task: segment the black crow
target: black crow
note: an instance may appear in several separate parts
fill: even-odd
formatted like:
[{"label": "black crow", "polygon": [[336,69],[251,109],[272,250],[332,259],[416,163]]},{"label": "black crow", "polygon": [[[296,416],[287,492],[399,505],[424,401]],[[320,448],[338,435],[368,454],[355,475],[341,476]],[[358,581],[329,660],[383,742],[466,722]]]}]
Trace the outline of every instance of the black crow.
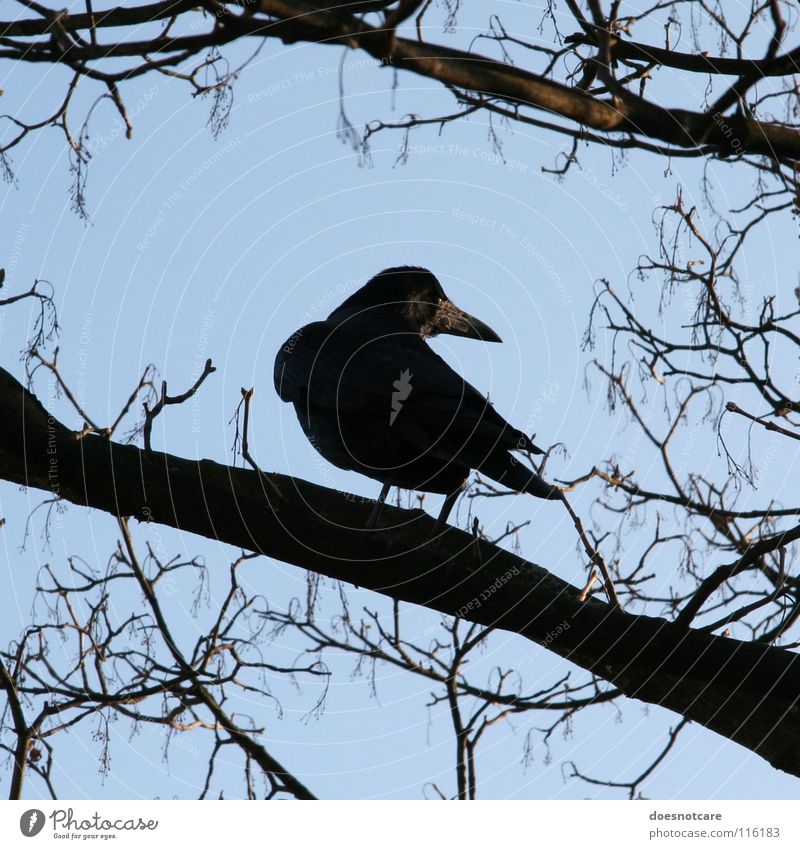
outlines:
[{"label": "black crow", "polygon": [[443,333],[489,342],[502,341],[490,327],[453,305],[431,271],[413,266],[384,269],[323,320],[298,329],[281,347],[275,360],[274,381],[279,398],[294,405],[302,429],[319,454],[338,467],[359,472],[383,482],[379,505],[392,486],[447,495],[438,526],[444,523],[472,468],[506,487],[542,498],[560,499],[562,493],[512,456],[512,452],[543,453],[528,436],[505,421],[480,392],[468,383],[427,345],[424,338]]}]

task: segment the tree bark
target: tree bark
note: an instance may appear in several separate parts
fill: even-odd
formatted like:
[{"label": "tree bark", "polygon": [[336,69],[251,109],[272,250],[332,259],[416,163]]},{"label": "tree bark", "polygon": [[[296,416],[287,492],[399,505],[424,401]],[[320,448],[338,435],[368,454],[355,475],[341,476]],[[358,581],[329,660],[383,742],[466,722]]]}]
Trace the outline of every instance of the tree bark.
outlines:
[{"label": "tree bark", "polygon": [[436,542],[427,540],[435,521],[421,511],[406,511],[386,506],[376,530],[363,530],[373,503],[278,473],[267,474],[121,445],[97,436],[78,437],[53,417],[12,375],[0,369],[0,478],[113,514],[161,524],[247,549],[402,600],[520,634],[616,685],[628,696],[666,707],[756,752],[774,766],[800,777],[800,655],[777,648],[720,637],[656,618],[625,613],[594,599],[580,601],[578,590],[541,567],[451,527]]}]

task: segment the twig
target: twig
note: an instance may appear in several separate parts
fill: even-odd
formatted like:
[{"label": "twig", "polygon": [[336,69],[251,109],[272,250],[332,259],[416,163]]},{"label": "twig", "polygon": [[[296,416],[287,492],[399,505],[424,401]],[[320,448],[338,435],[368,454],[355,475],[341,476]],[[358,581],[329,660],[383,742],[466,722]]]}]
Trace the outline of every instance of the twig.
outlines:
[{"label": "twig", "polygon": [[[85,425],[80,435],[91,432],[103,435],[108,435],[110,428],[101,428],[93,422],[93,421],[81,406],[65,382],[58,368],[57,360],[60,348],[56,347],[53,353],[53,360],[49,361],[44,358],[38,350],[32,350],[30,353],[31,358],[38,360],[40,364],[49,370],[54,376],[61,390],[83,420]],[[31,372],[31,378],[34,372]]]},{"label": "twig", "polygon": [[248,436],[249,424],[250,403],[254,393],[254,386],[247,390],[241,388],[244,409],[243,414],[242,442],[241,453],[244,460],[256,471],[260,473],[262,471],[250,453],[249,448]]},{"label": "twig", "polygon": [[[236,420],[236,434],[234,442],[234,452],[239,439],[241,439],[240,453],[242,457],[260,477],[277,497],[283,500],[283,496],[279,488],[272,480],[270,476],[265,474],[250,453],[248,436],[249,426],[250,404],[255,390],[253,386],[249,389],[240,388],[242,398],[232,418]],[[242,428],[240,433],[238,425],[239,411],[243,410]]]},{"label": "twig", "polygon": [[145,420],[143,430],[144,446],[147,451],[151,451],[151,434],[153,421],[161,412],[166,405],[175,405],[183,403],[194,395],[208,376],[216,371],[211,359],[207,359],[203,371],[192,387],[181,395],[169,396],[167,392],[167,381],[162,381],[161,397],[151,410],[147,403],[143,404],[145,415]]},{"label": "twig", "polygon": [[770,421],[766,421],[761,417],[755,416],[739,407],[735,402],[729,401],[726,405],[726,411],[737,414],[753,422],[759,424],[767,430],[776,432],[793,439],[800,441],[800,434],[792,432]]},{"label": "twig", "polygon": [[579,600],[584,601],[587,599],[593,585],[598,581],[599,577],[597,569],[593,568],[589,577],[584,587],[579,595]]},{"label": "twig", "polygon": [[610,603],[612,606],[622,609],[622,607],[613,584],[606,564],[601,554],[590,542],[584,528],[581,520],[562,493],[561,499],[572,519],[585,550],[590,559],[590,564],[598,568],[603,578],[604,587]]}]

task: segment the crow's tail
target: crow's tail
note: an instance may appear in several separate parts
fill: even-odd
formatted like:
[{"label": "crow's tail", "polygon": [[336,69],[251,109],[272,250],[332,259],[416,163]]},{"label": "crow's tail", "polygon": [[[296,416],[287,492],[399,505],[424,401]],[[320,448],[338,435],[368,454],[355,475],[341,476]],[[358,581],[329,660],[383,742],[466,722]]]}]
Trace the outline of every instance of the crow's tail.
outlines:
[{"label": "crow's tail", "polygon": [[562,500],[562,492],[560,488],[548,483],[536,473],[519,462],[516,458],[509,454],[499,457],[490,457],[478,467],[479,471],[497,482],[518,492],[525,492],[538,498],[556,500]]}]

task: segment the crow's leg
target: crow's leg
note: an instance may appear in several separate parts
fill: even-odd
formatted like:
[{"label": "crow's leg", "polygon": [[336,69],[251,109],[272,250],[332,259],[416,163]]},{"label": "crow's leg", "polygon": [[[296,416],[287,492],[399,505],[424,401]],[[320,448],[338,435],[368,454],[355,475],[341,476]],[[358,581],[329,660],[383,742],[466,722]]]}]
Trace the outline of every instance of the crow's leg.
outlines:
[{"label": "crow's leg", "polygon": [[365,529],[370,529],[374,528],[382,510],[383,506],[392,484],[388,480],[383,483],[380,493],[373,509],[368,519]]},{"label": "crow's leg", "polygon": [[437,536],[443,529],[455,503],[464,488],[466,481],[463,481],[454,491],[447,495],[445,499],[435,525],[431,532],[431,536]]}]

